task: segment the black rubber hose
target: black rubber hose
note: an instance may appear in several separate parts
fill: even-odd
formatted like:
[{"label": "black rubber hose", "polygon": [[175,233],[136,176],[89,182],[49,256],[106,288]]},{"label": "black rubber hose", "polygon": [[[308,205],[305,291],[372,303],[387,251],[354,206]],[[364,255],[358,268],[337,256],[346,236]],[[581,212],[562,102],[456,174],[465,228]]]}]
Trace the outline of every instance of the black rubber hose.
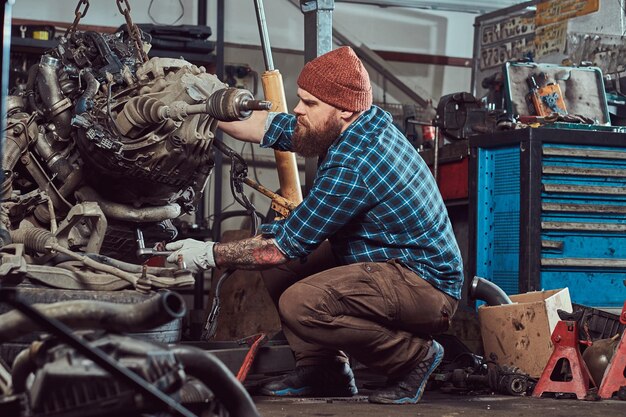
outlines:
[{"label": "black rubber hose", "polygon": [[81,78],[85,81],[87,85],[83,93],[76,102],[75,109],[75,114],[81,114],[89,110],[93,107],[93,98],[97,92],[99,87],[99,83],[91,72],[92,71],[82,71]]},{"label": "black rubber hose", "polygon": [[28,109],[32,112],[37,111],[38,109],[35,102],[34,91],[35,83],[38,73],[38,64],[32,64],[28,71],[28,75],[27,82],[25,88],[25,96],[27,97]]},{"label": "black rubber hose", "polygon": [[209,352],[190,346],[174,346],[172,351],[183,365],[185,372],[197,378],[201,381],[212,391],[227,410],[232,417],[260,417],[258,412],[250,396],[243,386],[223,363],[214,355]]},{"label": "black rubber hose", "polygon": [[[92,300],[76,300],[47,304],[35,304],[34,307],[45,315],[57,319],[75,330],[86,329],[102,329],[117,332],[137,332],[157,327],[183,317],[186,312],[184,301],[179,294],[168,291],[164,291],[145,301],[137,304],[121,304]],[[41,329],[15,309],[0,316],[0,343],[11,340]]]},{"label": "black rubber hose", "polygon": [[495,306],[505,304],[511,304],[513,303],[506,293],[498,286],[492,282],[480,277],[475,276],[470,287],[469,294],[471,299],[476,300],[476,299],[484,301],[491,306]]}]

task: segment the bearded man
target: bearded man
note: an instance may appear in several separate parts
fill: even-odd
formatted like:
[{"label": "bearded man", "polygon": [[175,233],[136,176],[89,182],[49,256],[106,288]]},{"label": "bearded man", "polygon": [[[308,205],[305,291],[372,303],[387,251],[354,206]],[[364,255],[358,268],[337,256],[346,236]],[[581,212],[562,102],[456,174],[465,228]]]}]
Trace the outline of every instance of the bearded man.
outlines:
[{"label": "bearded man", "polygon": [[261,225],[259,236],[229,243],[202,242],[188,239],[168,244],[167,249],[176,251],[167,260],[174,263],[181,254],[188,267],[196,270],[216,267],[263,270],[263,280],[278,309],[284,333],[295,355],[296,366],[293,372],[260,388],[262,394],[274,396],[351,396],[358,392],[347,355],[372,369],[388,376],[387,386],[369,395],[370,402],[399,404],[416,403],[421,399],[428,378],[442,360],[443,348],[431,336],[446,330],[458,304],[463,278],[461,257],[443,201],[428,167],[402,133],[393,125],[391,115],[372,103],[372,90],[367,70],[351,48],[341,47],[307,63],[297,80],[299,101],[292,114],[257,112],[247,121],[220,124],[221,129],[235,138],[283,151],[294,151],[306,157],[319,156],[320,162],[313,186],[302,202],[287,218]]}]

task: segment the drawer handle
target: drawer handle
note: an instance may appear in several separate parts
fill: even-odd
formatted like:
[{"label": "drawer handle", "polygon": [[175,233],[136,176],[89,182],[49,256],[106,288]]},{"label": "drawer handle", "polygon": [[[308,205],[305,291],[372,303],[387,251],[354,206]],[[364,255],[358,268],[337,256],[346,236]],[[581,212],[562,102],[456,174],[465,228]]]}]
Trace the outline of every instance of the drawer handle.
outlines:
[{"label": "drawer handle", "polygon": [[541,266],[564,267],[586,267],[609,268],[626,268],[626,259],[613,259],[591,258],[541,258]]},{"label": "drawer handle", "polygon": [[541,248],[544,249],[548,249],[557,250],[562,252],[563,250],[564,242],[562,241],[546,240],[542,240],[541,243]]}]

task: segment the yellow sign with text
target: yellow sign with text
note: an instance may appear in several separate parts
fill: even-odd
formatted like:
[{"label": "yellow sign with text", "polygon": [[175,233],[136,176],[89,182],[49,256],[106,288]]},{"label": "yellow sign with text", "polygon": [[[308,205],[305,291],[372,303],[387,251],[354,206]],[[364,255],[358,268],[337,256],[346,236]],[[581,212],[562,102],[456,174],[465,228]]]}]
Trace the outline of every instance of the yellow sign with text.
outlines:
[{"label": "yellow sign with text", "polygon": [[599,0],[550,0],[537,4],[535,26],[540,26],[560,22],[575,17],[586,15],[595,12],[599,10]]}]

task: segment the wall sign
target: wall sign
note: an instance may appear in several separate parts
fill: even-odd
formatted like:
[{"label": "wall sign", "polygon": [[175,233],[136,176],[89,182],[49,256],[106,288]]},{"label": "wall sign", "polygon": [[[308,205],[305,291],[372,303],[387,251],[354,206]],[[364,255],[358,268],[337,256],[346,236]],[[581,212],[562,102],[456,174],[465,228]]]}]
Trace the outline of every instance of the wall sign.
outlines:
[{"label": "wall sign", "polygon": [[581,16],[595,12],[599,10],[599,0],[551,0],[537,4],[536,19],[536,25],[538,26],[545,25],[562,21],[575,17]]}]

